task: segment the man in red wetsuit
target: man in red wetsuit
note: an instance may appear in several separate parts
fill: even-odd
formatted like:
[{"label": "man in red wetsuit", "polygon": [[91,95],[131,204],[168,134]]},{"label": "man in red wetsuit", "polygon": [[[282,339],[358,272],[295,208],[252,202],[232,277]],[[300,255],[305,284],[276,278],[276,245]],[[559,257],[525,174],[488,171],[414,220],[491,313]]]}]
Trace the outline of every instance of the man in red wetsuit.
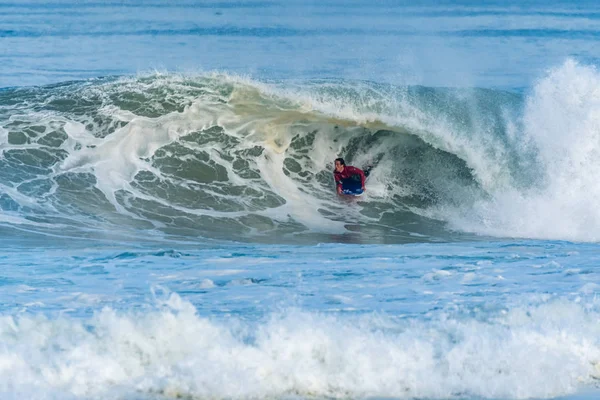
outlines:
[{"label": "man in red wetsuit", "polygon": [[351,166],[346,166],[343,158],[336,158],[335,163],[334,177],[337,187],[337,192],[339,195],[343,194],[343,186],[346,184],[353,184],[353,186],[358,186],[358,177],[360,177],[360,184],[363,192],[365,189],[365,173],[361,169]]}]

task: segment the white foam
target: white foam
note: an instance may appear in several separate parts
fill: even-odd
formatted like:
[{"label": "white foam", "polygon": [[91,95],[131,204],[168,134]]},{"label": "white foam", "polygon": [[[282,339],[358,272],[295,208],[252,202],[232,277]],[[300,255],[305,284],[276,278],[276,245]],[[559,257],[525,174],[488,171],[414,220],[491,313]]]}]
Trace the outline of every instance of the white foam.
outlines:
[{"label": "white foam", "polygon": [[533,148],[537,149],[538,162],[543,172],[542,180],[536,182],[528,189],[509,187],[499,190],[490,190],[492,200],[482,200],[476,203],[467,216],[459,212],[455,216],[447,208],[439,214],[448,213],[453,226],[460,229],[501,236],[588,241],[600,241],[600,184],[598,180],[600,173],[600,73],[593,67],[581,65],[571,59],[561,66],[552,70],[536,84],[526,103],[521,141],[524,155]]},{"label": "white foam", "polygon": [[3,317],[0,321],[0,335],[6,345],[0,349],[0,393],[25,393],[29,399],[44,393],[50,398],[116,398],[135,394],[137,398],[150,398],[154,392],[173,397],[184,396],[220,399],[269,398],[292,395],[340,398],[359,397],[434,398],[444,399],[458,396],[513,399],[554,397],[572,393],[592,383],[600,357],[598,314],[574,303],[557,303],[515,309],[488,321],[460,319],[445,314],[428,321],[405,321],[373,315],[358,317],[329,316],[292,310],[276,314],[257,325],[235,320],[218,322],[198,316],[193,306],[176,295],[171,295],[153,311],[121,314],[106,308],[87,321],[67,318],[51,319],[39,316]]},{"label": "white foam", "polygon": [[24,206],[35,208],[41,208],[36,201],[23,194],[16,189],[6,185],[0,183],[0,194],[4,193],[8,195],[12,200],[16,201],[19,205]]},{"label": "white foam", "polygon": [[0,154],[2,154],[4,150],[4,148],[8,146],[8,131],[2,127],[0,125]]},{"label": "white foam", "polygon": [[9,212],[0,212],[0,223],[5,223],[13,225],[24,225],[49,228],[55,229],[58,228],[64,228],[65,226],[61,224],[55,224],[39,222],[30,220],[15,213]]},{"label": "white foam", "polygon": [[334,233],[340,233],[345,232],[344,223],[333,221],[322,216],[319,212],[319,208],[323,207],[326,203],[305,192],[300,190],[297,183],[283,173],[284,154],[275,152],[270,149],[266,149],[263,157],[258,160],[258,165],[261,171],[261,175],[275,192],[286,200],[286,204],[278,209],[269,211],[268,215],[284,221],[287,215],[288,216],[308,227],[312,231],[316,231]]},{"label": "white foam", "polygon": [[[236,218],[249,214],[249,211],[223,211],[185,207],[174,203],[167,199],[150,196],[133,187],[131,183],[138,172],[145,170],[151,171],[161,179],[169,179],[147,161],[158,149],[192,132],[197,132],[215,125],[224,129],[225,133],[240,140],[239,149],[251,148],[256,145],[264,146],[265,151],[259,158],[247,160],[259,169],[265,184],[240,177],[232,167],[231,162],[220,156],[222,143],[199,146],[193,143],[179,142],[195,151],[205,151],[209,153],[212,161],[227,169],[229,184],[270,190],[284,198],[286,204],[280,208],[252,211],[257,214],[281,221],[292,219],[305,225],[308,229],[334,233],[344,232],[343,224],[323,217],[317,210],[326,204],[310,193],[299,189],[298,185],[283,173],[283,154],[287,149],[291,135],[289,122],[279,120],[285,117],[279,108],[270,111],[268,104],[261,105],[254,111],[252,101],[265,101],[256,97],[256,88],[247,85],[234,90],[227,104],[219,100],[217,92],[200,99],[193,99],[193,103],[182,112],[175,112],[156,118],[138,117],[111,107],[104,107],[103,112],[109,113],[111,117],[126,121],[126,125],[104,138],[95,138],[81,123],[69,122],[65,124],[68,139],[69,156],[53,169],[56,174],[67,172],[92,172],[96,178],[96,185],[120,213],[137,217],[116,200],[115,193],[123,189],[137,198],[155,202],[187,214]],[[157,79],[150,85],[177,85],[178,76],[169,76],[164,81]],[[124,80],[130,90],[144,90],[143,83]],[[93,89],[104,95],[115,88],[107,87]],[[218,84],[233,79],[220,74]],[[216,197],[223,196],[206,187],[206,191]],[[247,199],[235,198],[242,206]],[[210,91],[210,84],[205,88]]]},{"label": "white foam", "polygon": [[203,279],[198,286],[198,288],[203,289],[211,289],[217,286],[215,284],[211,279]]}]

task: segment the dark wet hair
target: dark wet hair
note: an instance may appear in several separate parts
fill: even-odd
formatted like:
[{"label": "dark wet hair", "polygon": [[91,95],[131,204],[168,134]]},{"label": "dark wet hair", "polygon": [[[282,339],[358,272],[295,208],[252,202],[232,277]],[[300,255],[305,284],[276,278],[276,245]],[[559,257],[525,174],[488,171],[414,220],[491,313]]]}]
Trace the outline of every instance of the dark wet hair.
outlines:
[{"label": "dark wet hair", "polygon": [[343,158],[336,158],[334,162],[334,163],[339,161],[342,166],[345,166],[345,162]]}]

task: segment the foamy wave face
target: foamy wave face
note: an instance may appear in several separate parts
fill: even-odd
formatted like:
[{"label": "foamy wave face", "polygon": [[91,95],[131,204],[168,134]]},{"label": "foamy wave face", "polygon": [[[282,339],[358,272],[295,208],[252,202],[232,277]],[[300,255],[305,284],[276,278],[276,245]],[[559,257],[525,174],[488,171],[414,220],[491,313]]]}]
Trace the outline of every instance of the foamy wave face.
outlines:
[{"label": "foamy wave face", "polygon": [[450,218],[454,225],[461,229],[501,236],[588,241],[600,241],[600,213],[597,205],[600,200],[600,186],[597,181],[600,171],[600,75],[595,68],[581,65],[573,61],[567,61],[564,65],[550,71],[548,75],[538,82],[527,99],[524,112],[522,129],[515,132],[519,139],[517,150],[525,154],[532,154],[532,162],[523,165],[523,169],[540,171],[539,177],[527,187],[505,187],[502,191],[490,190],[491,199],[477,202],[470,216]]},{"label": "foamy wave face", "polygon": [[[22,94],[21,105],[6,108],[6,129],[2,128],[2,150],[9,175],[5,176],[4,210],[51,220],[67,218],[74,224],[94,228],[103,224],[132,225],[137,228],[195,232],[211,237],[231,238],[274,231],[283,223],[286,232],[321,231],[329,233],[344,233],[344,225],[335,218],[325,218],[318,209],[335,207],[332,196],[323,197],[330,200],[321,201],[311,192],[324,193],[324,183],[314,182],[315,167],[311,160],[298,160],[295,165],[313,169],[304,172],[304,189],[286,173],[284,153],[290,145],[294,133],[289,121],[279,121],[287,113],[279,107],[274,109],[250,87],[230,82],[226,77],[210,77],[189,80],[175,76],[52,88],[40,94],[36,92]],[[32,108],[30,102],[45,110],[42,114]],[[297,119],[292,108],[289,120],[293,122]],[[246,103],[237,99],[251,97]],[[72,98],[74,104],[62,105]],[[302,152],[311,150],[311,142]]]},{"label": "foamy wave face", "polygon": [[[461,204],[478,190],[464,161],[447,151],[439,150],[409,132],[411,124],[426,129],[422,118],[397,129],[372,119],[392,114],[393,106],[384,102],[388,93],[373,86],[351,88],[346,84],[317,84],[293,91],[224,75],[209,75],[190,78],[170,75],[70,84],[11,93],[11,104],[1,109],[6,119],[1,132],[6,141],[2,146],[6,174],[0,184],[3,189],[2,209],[23,219],[50,224],[60,222],[86,232],[115,232],[122,228],[188,236],[243,240],[280,240],[287,236],[295,241],[303,235],[311,241],[332,241],[362,229],[365,239],[413,241],[417,232],[424,239],[441,226],[418,216],[419,212],[436,203]],[[362,202],[346,203],[335,196],[331,170],[333,159],[341,155],[361,167],[373,162],[377,164]],[[397,90],[396,122],[416,109],[414,101],[428,102],[430,93],[417,91],[408,96],[412,101],[405,104],[406,90]],[[453,148],[451,139],[442,148]]]},{"label": "foamy wave face", "polygon": [[[600,173],[598,101],[599,74],[595,69],[568,62],[540,81],[523,103],[519,95],[493,90],[452,90],[350,82],[262,83],[227,75],[209,74],[192,77],[165,75],[80,83],[10,92],[0,106],[0,152],[0,207],[4,213],[0,223],[25,229],[54,235],[52,227],[72,226],[80,235],[113,235],[124,230],[130,235],[193,237],[274,242],[405,242],[466,237],[456,231],[502,236],[598,241],[600,218],[596,205],[600,196],[596,179]],[[335,196],[331,161],[340,155],[356,166],[375,165],[361,201],[345,202]]]},{"label": "foamy wave face", "polygon": [[292,310],[276,314],[261,322],[251,323],[238,320],[213,320],[198,316],[192,305],[173,294],[153,311],[137,314],[121,314],[106,308],[86,321],[67,318],[50,319],[40,316],[5,317],[0,322],[0,334],[5,344],[0,351],[0,391],[30,398],[149,398],[153,396],[203,398],[275,398],[287,396],[345,398],[379,397],[443,399],[468,396],[514,399],[553,397],[573,392],[591,383],[599,373],[600,351],[598,313],[577,304],[560,302],[511,310],[487,319],[442,315],[427,321],[394,319],[381,316],[337,317]]}]

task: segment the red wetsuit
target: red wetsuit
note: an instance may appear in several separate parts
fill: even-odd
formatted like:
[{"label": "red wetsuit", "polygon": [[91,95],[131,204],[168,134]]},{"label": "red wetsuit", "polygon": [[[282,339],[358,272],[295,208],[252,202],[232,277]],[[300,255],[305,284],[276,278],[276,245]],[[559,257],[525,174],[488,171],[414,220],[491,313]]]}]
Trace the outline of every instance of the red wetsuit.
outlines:
[{"label": "red wetsuit", "polygon": [[334,170],[334,178],[338,189],[342,189],[342,180],[350,178],[355,175],[360,175],[361,181],[361,186],[364,187],[365,185],[365,176],[364,172],[360,169],[352,166],[345,166],[341,173]]}]

